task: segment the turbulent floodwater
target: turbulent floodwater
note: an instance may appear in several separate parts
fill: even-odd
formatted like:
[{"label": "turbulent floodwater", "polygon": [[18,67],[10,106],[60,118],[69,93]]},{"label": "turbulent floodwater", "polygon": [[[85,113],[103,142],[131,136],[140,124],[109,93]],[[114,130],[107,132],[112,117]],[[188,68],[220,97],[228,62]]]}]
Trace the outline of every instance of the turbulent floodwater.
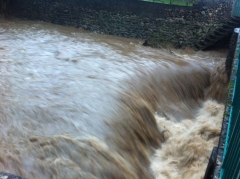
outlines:
[{"label": "turbulent floodwater", "polygon": [[27,178],[40,179],[107,178],[121,179],[176,178],[202,178],[212,149],[217,142],[220,131],[223,109],[223,105],[214,101],[223,102],[227,83],[224,71],[224,65],[218,65],[224,62],[227,52],[223,50],[219,51],[197,52],[190,49],[182,50],[163,50],[148,48],[141,46],[141,41],[96,34],[72,28],[59,26],[41,22],[37,22],[0,19],[0,26],[0,137],[0,171],[10,172]]}]

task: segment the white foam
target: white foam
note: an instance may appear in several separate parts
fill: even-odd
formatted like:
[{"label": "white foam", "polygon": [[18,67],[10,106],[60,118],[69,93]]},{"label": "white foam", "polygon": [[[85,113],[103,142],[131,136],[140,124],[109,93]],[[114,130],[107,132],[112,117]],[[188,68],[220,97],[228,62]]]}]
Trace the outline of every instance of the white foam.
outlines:
[{"label": "white foam", "polygon": [[220,132],[224,108],[224,105],[212,100],[207,100],[209,101],[205,101],[201,109],[199,109],[198,113],[195,118],[195,120],[184,120],[178,123],[170,121],[162,117],[156,116],[157,123],[160,130],[165,130],[166,132],[165,136],[167,139],[160,149],[156,150],[155,155],[152,157],[151,168],[154,173],[156,179],[200,179],[204,177],[205,172],[211,152],[213,148],[217,143]]}]

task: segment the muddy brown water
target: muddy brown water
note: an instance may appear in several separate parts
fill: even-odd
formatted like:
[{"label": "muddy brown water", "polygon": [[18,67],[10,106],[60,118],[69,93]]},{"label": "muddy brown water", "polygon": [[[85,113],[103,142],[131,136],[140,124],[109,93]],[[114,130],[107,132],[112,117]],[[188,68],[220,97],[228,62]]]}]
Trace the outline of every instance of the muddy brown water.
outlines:
[{"label": "muddy brown water", "polygon": [[204,99],[204,93],[210,84],[210,74],[214,64],[224,61],[227,54],[227,50],[196,52],[192,49],[178,50],[170,48],[164,49],[154,49],[141,46],[142,40],[122,38],[91,33],[78,29],[41,22],[0,19],[0,139],[0,170],[28,178],[40,179],[91,178],[128,178],[154,178],[149,168],[149,160],[154,148],[160,147],[164,140],[164,135],[157,128],[154,114],[157,113],[177,122],[184,118],[192,118]]}]

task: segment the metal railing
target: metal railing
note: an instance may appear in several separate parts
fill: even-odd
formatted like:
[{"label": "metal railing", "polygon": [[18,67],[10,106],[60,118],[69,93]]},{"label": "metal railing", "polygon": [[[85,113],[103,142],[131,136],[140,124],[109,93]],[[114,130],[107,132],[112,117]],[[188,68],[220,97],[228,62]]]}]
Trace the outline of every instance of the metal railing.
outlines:
[{"label": "metal railing", "polygon": [[240,0],[235,0],[234,3],[232,12],[232,16],[235,17],[240,17]]},{"label": "metal railing", "polygon": [[232,93],[232,103],[230,107],[230,110],[227,130],[224,148],[223,157],[220,173],[219,179],[235,179],[239,178],[240,164],[240,62],[239,64],[240,58],[240,29],[236,28],[234,32],[238,33],[238,37],[235,54],[234,64],[233,64],[231,80],[229,84],[229,92]]}]

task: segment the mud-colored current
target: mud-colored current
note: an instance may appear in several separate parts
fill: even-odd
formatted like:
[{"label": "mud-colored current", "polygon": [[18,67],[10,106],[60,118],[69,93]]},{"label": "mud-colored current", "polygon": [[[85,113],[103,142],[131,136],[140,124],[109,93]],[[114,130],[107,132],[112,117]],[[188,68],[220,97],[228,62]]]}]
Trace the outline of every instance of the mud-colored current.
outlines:
[{"label": "mud-colored current", "polygon": [[[181,178],[202,177],[212,148],[216,144],[220,129],[222,115],[227,83],[223,63],[227,55],[227,50],[196,52],[192,49],[178,50],[169,48],[163,49],[156,49],[140,46],[143,41],[96,34],[77,29],[40,22],[0,19],[0,157],[0,171],[7,172],[31,179],[76,179],[83,178],[116,179]],[[195,146],[196,150],[192,151]]]}]

